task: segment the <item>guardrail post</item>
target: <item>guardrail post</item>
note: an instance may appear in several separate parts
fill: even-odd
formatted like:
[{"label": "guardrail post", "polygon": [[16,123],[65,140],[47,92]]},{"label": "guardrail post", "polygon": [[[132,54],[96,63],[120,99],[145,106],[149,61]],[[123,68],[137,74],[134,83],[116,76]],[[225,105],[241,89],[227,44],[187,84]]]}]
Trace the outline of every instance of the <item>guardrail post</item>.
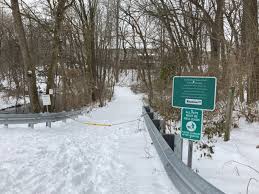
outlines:
[{"label": "guardrail post", "polygon": [[51,122],[46,122],[46,127],[52,128],[51,127]]},{"label": "guardrail post", "polygon": [[8,128],[8,124],[4,124],[5,127]]},{"label": "guardrail post", "polygon": [[34,129],[34,124],[33,123],[29,123],[28,126],[29,127],[33,129]]},{"label": "guardrail post", "polygon": [[154,124],[158,130],[159,131],[161,131],[161,124],[160,123],[161,121],[157,119],[154,119],[152,120]]},{"label": "guardrail post", "polygon": [[147,113],[150,112],[150,107],[146,106],[144,106],[145,109]]},{"label": "guardrail post", "polygon": [[155,119],[154,118],[154,113],[153,112],[149,112],[147,113],[151,120]]},{"label": "guardrail post", "polygon": [[174,134],[162,134],[163,137],[172,150],[174,151]]}]

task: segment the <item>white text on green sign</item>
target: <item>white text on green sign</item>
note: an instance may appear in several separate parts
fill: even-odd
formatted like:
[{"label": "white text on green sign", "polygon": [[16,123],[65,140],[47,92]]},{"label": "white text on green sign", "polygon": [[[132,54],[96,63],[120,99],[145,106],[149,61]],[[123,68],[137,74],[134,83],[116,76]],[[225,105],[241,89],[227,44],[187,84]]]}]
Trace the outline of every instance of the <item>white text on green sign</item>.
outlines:
[{"label": "white text on green sign", "polygon": [[181,137],[185,139],[196,141],[198,141],[200,140],[202,135],[203,117],[203,112],[202,110],[194,109],[183,108],[181,114]]},{"label": "white text on green sign", "polygon": [[193,108],[205,110],[211,110],[211,111],[215,109],[216,91],[216,85],[217,79],[214,77],[206,77],[186,76],[175,76],[173,79],[172,107],[185,108]]}]

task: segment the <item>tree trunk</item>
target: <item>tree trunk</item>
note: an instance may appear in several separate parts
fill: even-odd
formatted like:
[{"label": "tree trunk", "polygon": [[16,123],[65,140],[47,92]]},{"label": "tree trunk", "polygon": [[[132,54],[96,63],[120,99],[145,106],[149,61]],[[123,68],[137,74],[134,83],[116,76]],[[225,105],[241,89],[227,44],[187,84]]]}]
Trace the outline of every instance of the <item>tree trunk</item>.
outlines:
[{"label": "tree trunk", "polygon": [[257,49],[258,35],[258,7],[257,0],[243,0],[243,15],[241,28],[242,42],[242,51],[243,66],[247,68],[248,70],[248,75],[247,73],[248,81],[248,93],[247,91],[248,96],[247,100],[249,104],[259,99],[259,72],[258,61],[256,61],[256,60],[258,53]]},{"label": "tree trunk", "polygon": [[[49,89],[54,89],[54,83],[56,71],[58,65],[60,54],[61,43],[60,36],[62,23],[64,16],[66,0],[61,0],[63,1],[58,1],[57,10],[56,9],[55,19],[54,36],[53,43],[53,47],[52,54],[51,63],[48,70],[48,76],[46,93],[48,94],[49,93]],[[52,94],[51,96],[51,106],[50,111],[53,111],[54,99]]]},{"label": "tree trunk", "polygon": [[[217,0],[217,8],[215,17],[215,21],[211,24],[211,34],[210,38],[211,44],[211,63],[210,74],[215,76],[219,76],[220,74],[219,70],[220,64],[223,65],[225,65],[224,60],[225,62],[225,51],[224,46],[225,48],[224,41],[225,43],[224,38],[223,20],[223,16],[224,0]],[[222,61],[223,61],[223,63],[219,63]],[[224,67],[223,67],[224,69],[226,68]]]},{"label": "tree trunk", "polygon": [[15,29],[17,35],[23,59],[25,71],[25,75],[27,84],[29,91],[30,102],[32,109],[33,112],[40,112],[41,109],[39,101],[36,83],[36,80],[35,67],[32,61],[29,51],[28,44],[26,38],[24,29],[20,13],[19,7],[18,0],[11,0],[12,16],[13,14]]},{"label": "tree trunk", "polygon": [[234,103],[234,99],[235,87],[233,87],[233,86],[229,88],[228,98],[227,102],[226,113],[226,119],[224,129],[224,141],[228,141],[230,138],[230,131],[232,124],[232,116]]},{"label": "tree trunk", "polygon": [[96,9],[95,5],[92,5],[91,3],[90,12],[90,20],[89,39],[90,37],[89,44],[90,44],[89,47],[90,50],[89,51],[90,56],[89,57],[89,63],[88,63],[90,68],[92,87],[92,101],[96,101],[97,99],[97,78],[96,60],[95,53],[96,55],[95,46],[95,25],[95,19]]}]

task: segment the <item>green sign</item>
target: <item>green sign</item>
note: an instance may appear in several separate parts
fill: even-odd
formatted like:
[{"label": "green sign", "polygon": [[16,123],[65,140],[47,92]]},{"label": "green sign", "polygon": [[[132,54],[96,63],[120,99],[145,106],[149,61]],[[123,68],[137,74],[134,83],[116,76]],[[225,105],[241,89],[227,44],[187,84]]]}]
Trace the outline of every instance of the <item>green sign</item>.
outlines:
[{"label": "green sign", "polygon": [[215,109],[216,91],[216,85],[217,79],[214,77],[206,77],[186,76],[175,76],[173,79],[173,84],[172,105],[173,107],[184,108],[193,108],[198,109],[209,110],[211,111]]},{"label": "green sign", "polygon": [[203,116],[203,110],[193,109],[183,108],[181,114],[181,136],[182,138],[195,141],[199,141],[201,138],[202,134]]}]

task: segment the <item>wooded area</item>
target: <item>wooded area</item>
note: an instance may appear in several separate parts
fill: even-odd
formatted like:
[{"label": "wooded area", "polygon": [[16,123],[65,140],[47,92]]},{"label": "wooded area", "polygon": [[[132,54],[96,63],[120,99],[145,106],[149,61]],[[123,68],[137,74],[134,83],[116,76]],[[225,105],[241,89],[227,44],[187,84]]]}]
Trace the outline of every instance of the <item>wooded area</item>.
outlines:
[{"label": "wooded area", "polygon": [[[178,111],[171,108],[171,78],[176,75],[216,76],[218,80],[217,95],[217,108],[214,113],[210,113],[206,116],[216,115],[222,118],[219,122],[224,124],[229,90],[235,88],[234,99],[234,107],[251,122],[258,120],[259,80],[259,49],[258,26],[258,0],[131,0],[127,1],[113,0],[39,0],[35,1],[1,0],[0,9],[1,16],[0,23],[0,56],[1,80],[9,83],[9,87],[1,86],[8,94],[19,98],[29,94],[32,112],[39,112],[43,110],[38,96],[42,93],[48,93],[49,89],[54,89],[54,93],[51,97],[52,102],[51,111],[61,111],[83,106],[97,101],[101,107],[112,98],[114,86],[119,76],[119,72],[129,69],[133,70],[142,84],[133,87],[133,89],[145,92],[149,103],[158,110],[167,120],[179,119]],[[46,83],[46,91],[40,91],[39,82]]]},{"label": "wooded area", "polygon": [[[113,32],[115,27],[111,25],[115,20],[116,11],[112,7],[114,2],[100,3],[90,0],[86,2],[82,0],[77,1],[73,0],[55,1],[50,0],[46,1],[22,1],[12,0],[11,2],[5,1],[1,1],[1,56],[0,60],[1,70],[1,80],[8,80],[14,87],[5,88],[10,95],[14,95],[18,98],[29,94],[29,96],[32,112],[39,112],[43,110],[39,96],[42,93],[48,93],[50,89],[54,89],[54,93],[51,97],[52,104],[50,111],[61,111],[84,106],[97,101],[102,107],[107,99],[111,99],[115,82],[115,78],[113,73],[115,64],[112,50],[114,38]],[[46,84],[46,89],[39,88],[41,84]]]}]

